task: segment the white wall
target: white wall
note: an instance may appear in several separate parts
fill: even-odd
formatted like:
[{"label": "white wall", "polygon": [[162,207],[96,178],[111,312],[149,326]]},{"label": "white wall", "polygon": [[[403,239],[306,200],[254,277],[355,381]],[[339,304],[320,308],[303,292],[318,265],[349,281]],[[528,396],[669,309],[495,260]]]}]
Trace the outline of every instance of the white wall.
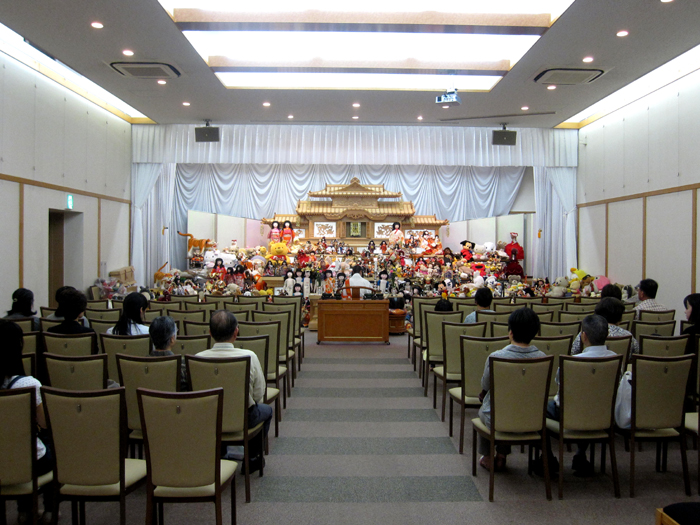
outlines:
[{"label": "white wall", "polygon": [[[69,272],[73,281],[65,283],[85,289],[98,277],[100,258],[109,271],[129,263],[129,204],[100,199],[102,214],[98,217],[98,197],[130,200],[131,125],[11,58],[0,53],[0,176],[19,177],[24,184],[24,264],[23,268],[24,282],[20,284],[18,255],[20,242],[19,183],[0,181],[0,203],[2,210],[3,227],[0,231],[2,245],[8,247],[3,260],[4,278],[0,287],[0,304],[3,310],[9,309],[11,292],[21,285],[34,291],[36,307],[48,304],[48,209],[65,210],[67,192],[75,195],[75,211],[83,214],[83,253],[79,262],[66,253],[66,265],[73,272],[82,265],[79,275]],[[98,233],[101,237],[102,257],[98,255]],[[61,189],[39,187],[42,185],[56,185]],[[88,192],[96,195],[86,197],[76,192]]]}]

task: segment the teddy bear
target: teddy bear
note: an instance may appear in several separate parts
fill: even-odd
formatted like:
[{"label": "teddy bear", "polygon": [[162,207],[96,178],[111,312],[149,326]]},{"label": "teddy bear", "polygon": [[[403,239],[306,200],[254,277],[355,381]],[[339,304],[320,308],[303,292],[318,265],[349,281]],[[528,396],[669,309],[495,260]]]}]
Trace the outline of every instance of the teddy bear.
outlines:
[{"label": "teddy bear", "polygon": [[559,298],[564,297],[570,284],[569,280],[565,277],[562,276],[557,278],[554,283],[549,292],[545,293],[547,297],[552,297]]}]

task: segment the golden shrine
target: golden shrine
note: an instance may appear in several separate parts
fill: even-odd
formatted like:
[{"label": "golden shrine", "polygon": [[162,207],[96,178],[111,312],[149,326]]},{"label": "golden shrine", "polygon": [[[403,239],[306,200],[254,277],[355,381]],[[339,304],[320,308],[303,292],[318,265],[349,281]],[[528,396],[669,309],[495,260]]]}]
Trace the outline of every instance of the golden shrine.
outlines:
[{"label": "golden shrine", "polygon": [[309,200],[298,200],[295,215],[287,215],[277,214],[272,218],[261,220],[265,224],[270,225],[276,220],[282,225],[284,221],[291,221],[297,238],[314,241],[324,237],[328,240],[336,239],[352,246],[364,246],[371,239],[375,240],[377,247],[382,240],[388,239],[394,222],[400,222],[406,238],[412,233],[416,235],[427,230],[433,235],[439,235],[439,227],[449,225],[448,220],[439,220],[433,215],[415,215],[415,209],[412,202],[402,200],[402,192],[391,192],[385,189],[383,185],[361,185],[358,178],[353,178],[348,185],[326,185],[325,189],[308,193]]}]

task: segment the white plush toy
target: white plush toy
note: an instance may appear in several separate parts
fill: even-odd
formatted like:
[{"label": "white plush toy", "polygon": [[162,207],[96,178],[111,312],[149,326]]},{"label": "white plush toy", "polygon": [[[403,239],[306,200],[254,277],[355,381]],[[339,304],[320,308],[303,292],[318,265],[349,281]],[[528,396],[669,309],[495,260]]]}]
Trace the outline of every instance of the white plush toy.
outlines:
[{"label": "white plush toy", "polygon": [[560,277],[555,280],[554,284],[546,296],[551,297],[557,297],[559,298],[564,297],[569,287],[569,280],[565,277]]}]

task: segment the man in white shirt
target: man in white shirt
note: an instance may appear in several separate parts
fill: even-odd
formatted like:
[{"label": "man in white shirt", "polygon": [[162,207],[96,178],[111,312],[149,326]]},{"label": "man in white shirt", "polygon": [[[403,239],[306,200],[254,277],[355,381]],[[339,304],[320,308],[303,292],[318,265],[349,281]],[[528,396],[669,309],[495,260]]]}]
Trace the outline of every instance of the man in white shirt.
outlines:
[{"label": "man in white shirt", "polygon": [[[352,287],[356,286],[360,286],[368,288],[373,290],[373,287],[370,282],[362,277],[362,269],[360,265],[353,266],[352,275],[348,281],[348,285]],[[370,293],[370,290],[360,290],[360,295],[364,295],[366,293]]]},{"label": "man in white shirt", "polygon": [[[198,357],[224,358],[231,357],[250,357],[251,364],[249,382],[248,421],[249,429],[264,421],[263,430],[263,442],[268,433],[273,412],[271,406],[263,403],[266,387],[266,379],[257,356],[254,352],[245,349],[235,348],[233,344],[238,334],[238,323],[233,313],[225,310],[220,310],[213,313],[210,320],[210,333],[215,342],[211,349],[198,353]],[[259,471],[264,464],[264,458],[262,452],[261,440],[254,439],[249,442],[250,458],[250,472]]]},{"label": "man in white shirt", "polygon": [[635,307],[634,309],[636,313],[635,318],[637,320],[641,319],[641,311],[664,311],[668,309],[663,305],[655,301],[658,290],[658,283],[652,279],[645,279],[639,282],[637,287],[639,303]]}]

